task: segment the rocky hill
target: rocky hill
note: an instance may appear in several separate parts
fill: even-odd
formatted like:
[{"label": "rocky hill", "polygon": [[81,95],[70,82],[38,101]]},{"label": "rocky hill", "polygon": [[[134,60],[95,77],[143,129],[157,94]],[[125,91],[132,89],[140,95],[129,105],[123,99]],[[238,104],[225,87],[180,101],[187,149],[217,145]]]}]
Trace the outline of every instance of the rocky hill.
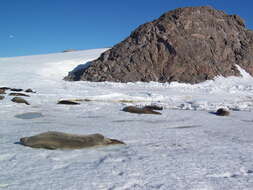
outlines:
[{"label": "rocky hill", "polygon": [[142,81],[146,82],[150,81],[167,82],[177,81],[179,82],[196,83],[211,79],[219,75],[225,76],[240,75],[238,70],[236,64],[240,66],[252,75],[253,73],[253,31],[246,29],[244,22],[238,15],[228,15],[223,12],[210,7],[187,7],[177,9],[166,13],[156,20],[142,25],[132,32],[130,36],[101,55],[98,59],[91,62],[88,67],[81,67],[72,71],[65,79],[75,81],[75,80],[100,81],[129,82]]}]

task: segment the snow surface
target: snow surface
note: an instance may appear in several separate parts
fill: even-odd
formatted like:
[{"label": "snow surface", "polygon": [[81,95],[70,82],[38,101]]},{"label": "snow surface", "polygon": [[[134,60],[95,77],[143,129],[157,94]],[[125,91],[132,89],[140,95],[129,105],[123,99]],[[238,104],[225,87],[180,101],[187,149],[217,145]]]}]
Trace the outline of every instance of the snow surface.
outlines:
[{"label": "snow surface", "polygon": [[[65,75],[75,67],[98,57],[105,49],[98,49],[66,53],[8,58],[0,58],[0,86],[8,86],[18,88],[32,88],[38,92],[25,99],[30,102],[31,106],[16,104],[10,101],[11,97],[7,95],[5,99],[0,102],[0,189],[11,189],[26,190],[30,189],[43,190],[67,189],[72,190],[87,189],[130,190],[134,189],[189,190],[253,190],[253,125],[252,111],[253,107],[253,78],[240,68],[243,77],[218,77],[214,80],[194,85],[177,83],[163,84],[154,82],[146,83],[129,83],[125,84],[105,82],[101,83],[85,82],[67,82],[62,80]],[[76,150],[54,150],[34,149],[16,144],[21,137],[34,135],[45,131],[59,131],[77,134],[101,133],[107,137],[124,141],[127,145],[105,147]],[[155,103],[165,107],[161,115],[136,115],[121,111],[124,106],[131,105],[141,105]],[[55,104],[59,99],[89,99],[94,101],[86,102],[73,106]],[[227,117],[220,117],[210,113],[221,107],[231,109],[231,115]]]}]

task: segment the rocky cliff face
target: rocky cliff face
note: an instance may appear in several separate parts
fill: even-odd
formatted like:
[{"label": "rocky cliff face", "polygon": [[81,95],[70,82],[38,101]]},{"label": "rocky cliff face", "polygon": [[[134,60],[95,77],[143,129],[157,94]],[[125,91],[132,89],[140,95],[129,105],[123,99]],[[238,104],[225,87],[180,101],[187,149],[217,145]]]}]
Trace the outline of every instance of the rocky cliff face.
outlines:
[{"label": "rocky cliff face", "polygon": [[240,74],[236,67],[236,63],[252,75],[253,75],[253,31],[247,30],[242,19],[236,15],[228,15],[221,11],[216,10],[210,7],[188,7],[186,8],[180,8],[166,13],[156,20],[142,25],[132,32],[130,36],[123,41],[102,54],[97,60],[92,61],[89,67],[71,72],[65,79],[70,80],[105,81],[124,82],[147,81],[169,82],[174,81],[192,83],[196,83],[211,79],[218,75],[227,76],[239,76]]}]

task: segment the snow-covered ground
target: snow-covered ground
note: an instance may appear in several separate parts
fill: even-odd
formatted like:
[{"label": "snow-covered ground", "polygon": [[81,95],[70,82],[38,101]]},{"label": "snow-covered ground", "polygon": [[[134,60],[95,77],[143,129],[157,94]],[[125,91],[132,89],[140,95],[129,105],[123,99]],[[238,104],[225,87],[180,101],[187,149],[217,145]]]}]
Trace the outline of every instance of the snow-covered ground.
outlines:
[{"label": "snow-covered ground", "polygon": [[[11,97],[7,94],[5,99],[0,101],[0,189],[9,189],[26,190],[30,189],[43,190],[70,189],[68,190],[91,189],[97,190],[101,189],[120,190],[128,189],[197,190],[253,190],[253,120],[252,116],[253,104],[253,78],[242,70],[243,77],[218,77],[214,80],[195,85],[174,83],[168,84],[152,83],[133,83],[123,84],[117,83],[67,82],[62,80],[70,70],[79,65],[98,57],[106,49],[98,49],[66,53],[9,58],[0,58],[0,86],[8,86],[16,88],[32,88],[38,92],[25,99],[30,102],[31,106],[16,104],[10,101]],[[34,149],[15,144],[21,137],[34,135],[45,131],[59,131],[77,134],[83,134],[100,133],[110,138],[115,138],[123,141],[128,145],[76,150],[54,150]],[[136,115],[120,111],[125,105],[138,105],[155,103],[165,107],[161,115]],[[86,102],[73,106],[55,104],[59,99],[90,99],[95,101]],[[231,115],[227,117],[220,117],[210,113],[220,107],[225,107],[231,109]]]}]

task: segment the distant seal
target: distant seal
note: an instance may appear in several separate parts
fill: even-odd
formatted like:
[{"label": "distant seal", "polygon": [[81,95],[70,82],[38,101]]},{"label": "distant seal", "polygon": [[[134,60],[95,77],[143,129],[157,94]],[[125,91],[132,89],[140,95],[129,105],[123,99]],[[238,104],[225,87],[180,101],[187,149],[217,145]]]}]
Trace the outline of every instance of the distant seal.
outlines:
[{"label": "distant seal", "polygon": [[145,108],[141,108],[133,106],[128,106],[124,108],[123,109],[122,111],[133,113],[140,114],[154,114],[161,115],[161,113],[159,112],[154,111],[151,109],[143,107]]},{"label": "distant seal", "polygon": [[27,105],[31,105],[24,99],[19,97],[15,97],[11,99],[12,102],[19,103],[23,103]]},{"label": "distant seal", "polygon": [[163,107],[155,105],[147,105],[143,107],[145,108],[144,109],[158,110],[163,110]]},{"label": "distant seal", "polygon": [[125,143],[118,140],[114,139],[105,138],[104,136],[100,134],[82,135],[77,135],[64,133],[60,132],[50,131],[48,132],[42,133],[34,136],[21,138],[20,141],[21,145],[28,146],[34,148],[56,149],[76,149],[87,148],[97,146],[101,146],[117,144],[125,144]]},{"label": "distant seal", "polygon": [[59,100],[57,104],[61,104],[70,105],[79,105],[80,103],[68,100],[60,100],[60,102]]},{"label": "distant seal", "polygon": [[216,115],[221,116],[228,116],[230,114],[229,111],[223,108],[219,108],[215,113]]},{"label": "distant seal", "polygon": [[29,88],[30,89],[25,90],[25,92],[30,93],[35,93],[37,92],[33,90]]},{"label": "distant seal", "polygon": [[24,90],[22,89],[12,88],[9,90],[19,92]]},{"label": "distant seal", "polygon": [[22,93],[10,93],[9,96],[20,96],[31,97],[29,95]]},{"label": "distant seal", "polygon": [[12,88],[6,87],[0,87],[0,90],[10,90]]},{"label": "distant seal", "polygon": [[0,94],[6,94],[4,89],[0,89]]}]

